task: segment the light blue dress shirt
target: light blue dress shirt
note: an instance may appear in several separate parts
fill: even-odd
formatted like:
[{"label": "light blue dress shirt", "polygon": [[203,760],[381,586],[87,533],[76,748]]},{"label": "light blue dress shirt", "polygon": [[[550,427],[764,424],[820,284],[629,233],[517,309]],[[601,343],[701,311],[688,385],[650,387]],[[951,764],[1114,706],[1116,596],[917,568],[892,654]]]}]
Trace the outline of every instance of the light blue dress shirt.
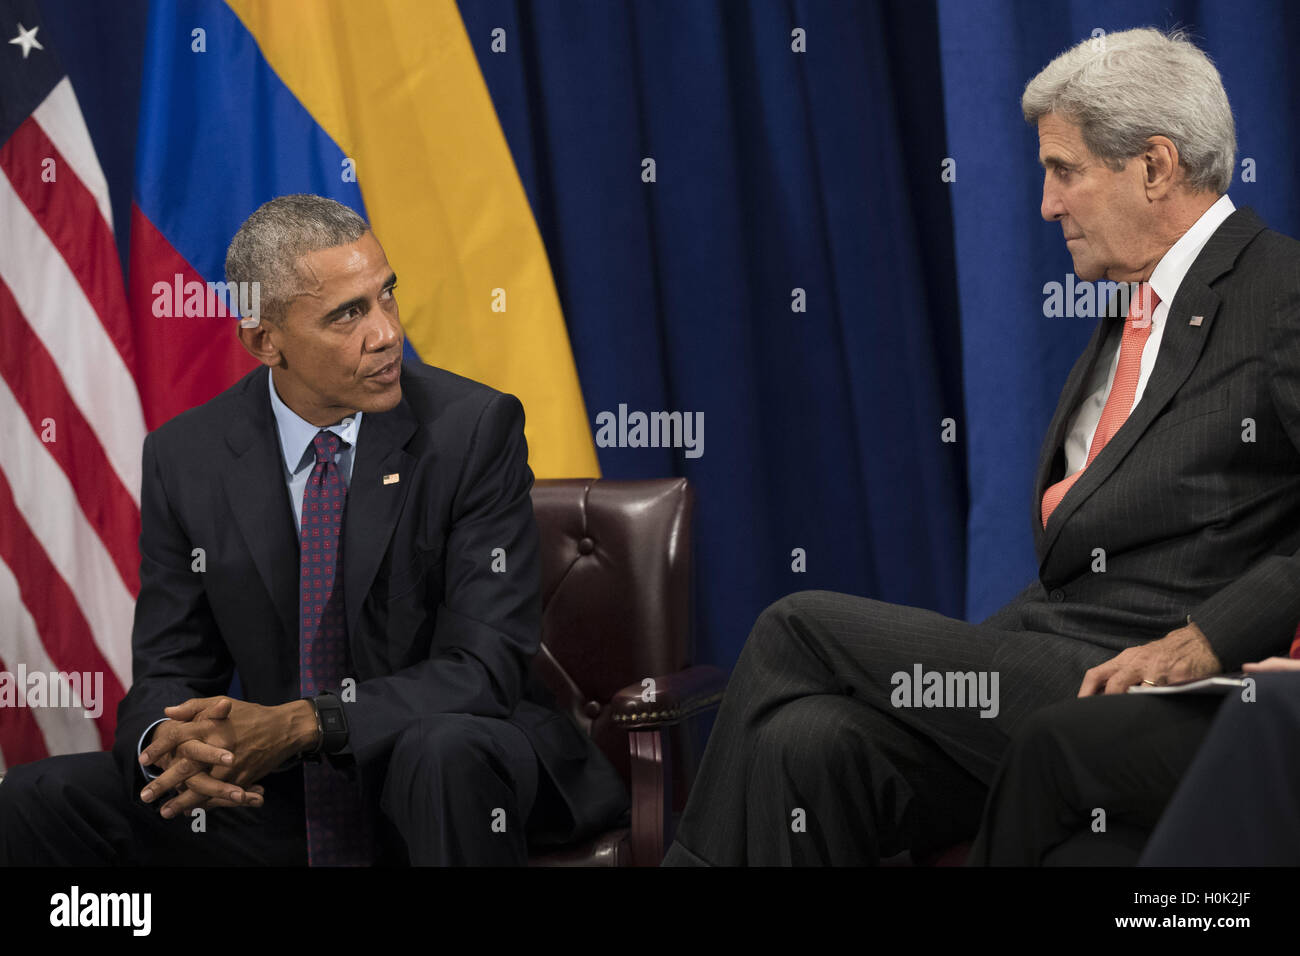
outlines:
[{"label": "light blue dress shirt", "polygon": [[[284,403],[275,388],[273,372],[267,375],[270,402],[276,423],[283,466],[283,478],[286,482],[297,532],[301,535],[301,515],[304,492],[315,462],[314,438],[322,429],[302,418]],[[338,435],[343,442],[335,456],[345,487],[349,485],[355,453],[355,449],[363,413],[359,411],[355,414],[323,429]],[[154,728],[168,718],[163,718],[146,728],[138,744],[137,753],[142,752]],[[143,774],[152,781],[157,775],[142,767]]]},{"label": "light blue dress shirt", "polygon": [[[323,429],[301,418],[282,401],[275,388],[272,374],[268,374],[268,388],[272,407],[277,426],[290,500],[292,504],[296,529],[300,532],[302,503],[307,481],[315,463],[314,438]],[[363,413],[358,413],[324,429],[339,435],[343,443],[335,458],[345,486],[349,485],[358,434]]]}]

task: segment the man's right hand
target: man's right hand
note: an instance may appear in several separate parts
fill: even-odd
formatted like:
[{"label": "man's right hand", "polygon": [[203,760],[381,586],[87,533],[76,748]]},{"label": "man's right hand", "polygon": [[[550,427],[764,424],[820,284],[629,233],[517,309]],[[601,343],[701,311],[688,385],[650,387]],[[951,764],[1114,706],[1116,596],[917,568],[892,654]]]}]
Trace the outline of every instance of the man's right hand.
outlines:
[{"label": "man's right hand", "polygon": [[[235,786],[223,780],[225,773],[233,772],[221,766],[215,766],[208,772],[201,770],[189,776],[175,788],[180,792],[191,790],[197,793],[206,793],[215,788],[219,791],[228,791]],[[243,801],[236,801],[228,796],[207,796],[192,809],[231,808],[260,808],[264,802],[265,788],[259,784],[243,788],[245,795]],[[160,758],[157,765],[166,770],[174,762],[184,759],[173,754]],[[161,814],[167,818],[176,815],[169,809],[165,807]]]}]

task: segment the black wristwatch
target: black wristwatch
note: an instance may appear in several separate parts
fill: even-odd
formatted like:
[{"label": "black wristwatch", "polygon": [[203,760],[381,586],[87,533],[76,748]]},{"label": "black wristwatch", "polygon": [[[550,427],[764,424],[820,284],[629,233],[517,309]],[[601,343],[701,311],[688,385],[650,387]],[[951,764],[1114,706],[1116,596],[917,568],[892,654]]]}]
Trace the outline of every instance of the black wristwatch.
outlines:
[{"label": "black wristwatch", "polygon": [[349,732],[342,702],[337,695],[331,692],[324,692],[312,698],[304,698],[312,703],[316,716],[318,729],[321,734],[320,743],[315,750],[303,754],[304,759],[319,760],[321,755],[338,753],[347,746]]}]

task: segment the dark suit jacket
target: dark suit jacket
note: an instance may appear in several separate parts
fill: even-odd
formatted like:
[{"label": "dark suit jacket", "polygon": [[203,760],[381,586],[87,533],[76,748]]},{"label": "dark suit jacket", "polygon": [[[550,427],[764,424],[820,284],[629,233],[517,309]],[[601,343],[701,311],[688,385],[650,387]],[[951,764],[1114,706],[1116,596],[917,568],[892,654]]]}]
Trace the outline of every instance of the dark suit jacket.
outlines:
[{"label": "dark suit jacket", "polygon": [[[1143,396],[1115,435],[1066,494],[1043,529],[1040,508],[1044,490],[1063,476],[1065,432],[1107,337],[1121,332],[1123,317],[1103,319],[1069,376],[1040,454],[1031,508],[1040,577],[988,624],[1066,635],[1115,651],[1158,638],[1192,620],[1203,631],[1226,670],[1286,650],[1300,613],[1300,243],[1268,229],[1251,209],[1235,211],[1212,236],[1190,268],[1171,303],[1157,361]],[[1097,548],[1104,550],[1104,572],[1096,570]]]},{"label": "dark suit jacket", "polygon": [[[402,364],[402,401],[387,413],[364,413],[358,437],[342,529],[344,597],[352,659],[358,682],[355,702],[344,705],[350,727],[349,755],[361,769],[385,759],[402,730],[425,715],[454,712],[510,719],[527,734],[544,770],[529,831],[540,843],[582,838],[623,814],[627,791],[613,767],[569,718],[545,706],[539,682],[529,680],[529,664],[540,642],[539,557],[521,405],[513,396],[409,359]],[[270,371],[262,366],[212,400],[175,418],[145,438],[143,456],[141,589],[133,629],[133,685],[119,707],[115,750],[133,794],[140,789],[135,749],[141,733],[174,702],[226,693],[237,668],[246,700],[270,706],[298,699],[299,550],[266,379]],[[492,571],[494,549],[504,549],[506,573]],[[197,547],[204,549],[205,571],[192,571]]]}]

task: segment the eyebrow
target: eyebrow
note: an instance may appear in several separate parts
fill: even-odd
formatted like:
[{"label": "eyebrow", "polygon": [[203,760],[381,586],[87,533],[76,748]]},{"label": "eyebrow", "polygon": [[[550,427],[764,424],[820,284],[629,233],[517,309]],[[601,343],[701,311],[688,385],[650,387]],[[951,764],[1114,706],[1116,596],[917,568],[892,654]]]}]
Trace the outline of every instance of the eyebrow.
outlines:
[{"label": "eyebrow", "polygon": [[[321,317],[322,322],[330,321],[345,314],[352,309],[366,304],[367,298],[362,295],[348,300],[336,306]],[[396,274],[391,272],[379,290],[382,292],[396,285],[397,279]]]},{"label": "eyebrow", "polygon": [[1058,156],[1050,154],[1045,157],[1040,156],[1038,162],[1044,168],[1054,167],[1071,168],[1077,168],[1077,164],[1069,162]]}]

